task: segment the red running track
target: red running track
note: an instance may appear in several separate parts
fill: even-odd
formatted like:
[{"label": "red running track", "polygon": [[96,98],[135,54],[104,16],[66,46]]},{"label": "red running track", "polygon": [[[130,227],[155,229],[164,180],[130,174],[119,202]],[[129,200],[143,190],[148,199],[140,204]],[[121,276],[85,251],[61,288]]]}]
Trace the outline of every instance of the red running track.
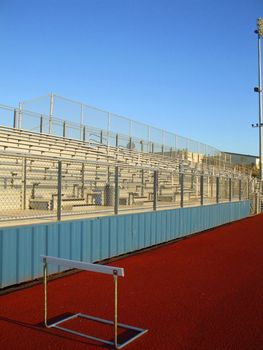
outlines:
[{"label": "red running track", "polygon": [[[256,350],[263,349],[263,274],[263,214],[255,217],[243,220],[173,243],[120,259],[112,264],[125,268],[126,277],[119,280],[119,321],[140,327],[148,328],[149,332],[128,346],[127,349],[161,350],[176,349],[204,349],[208,350],[221,349],[241,349]],[[107,349],[104,345],[53,329],[43,328],[43,304],[42,285],[37,285],[32,287],[7,294],[0,297],[0,349],[33,349],[71,349]],[[111,276],[100,276],[87,272],[82,272],[57,279],[49,282],[49,313],[51,317],[68,313],[80,312],[111,319],[113,311],[113,284]],[[70,326],[77,330],[84,331],[97,335],[109,335],[109,329],[86,321],[82,322],[73,321]]]}]

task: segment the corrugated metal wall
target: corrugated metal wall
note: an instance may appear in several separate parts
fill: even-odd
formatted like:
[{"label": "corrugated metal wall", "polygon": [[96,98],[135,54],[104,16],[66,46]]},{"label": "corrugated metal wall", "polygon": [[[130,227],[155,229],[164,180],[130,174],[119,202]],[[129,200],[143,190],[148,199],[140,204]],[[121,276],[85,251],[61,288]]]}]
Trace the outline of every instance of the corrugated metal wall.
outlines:
[{"label": "corrugated metal wall", "polygon": [[[0,288],[35,279],[43,274],[40,258],[41,254],[91,262],[102,260],[171,240],[214,227],[225,223],[249,216],[250,201],[242,201],[240,202],[226,203],[196,207],[135,214],[113,216],[53,223],[4,228],[0,229]],[[62,271],[56,266],[49,265],[49,273]]]}]

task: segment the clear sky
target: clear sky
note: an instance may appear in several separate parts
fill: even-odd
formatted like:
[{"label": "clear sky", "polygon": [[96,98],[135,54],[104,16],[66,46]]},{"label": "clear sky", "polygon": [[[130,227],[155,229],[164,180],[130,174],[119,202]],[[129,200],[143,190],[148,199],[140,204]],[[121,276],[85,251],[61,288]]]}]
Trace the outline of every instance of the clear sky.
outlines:
[{"label": "clear sky", "polygon": [[263,17],[263,0],[222,0],[218,1],[204,0],[104,0],[0,0],[0,40],[1,44],[0,65],[0,104],[17,105],[18,101],[51,92],[85,102],[208,144],[224,151],[258,154],[258,129],[251,129],[251,123],[258,121],[258,95],[253,92],[253,87],[257,85],[257,38],[254,33],[257,17]]}]

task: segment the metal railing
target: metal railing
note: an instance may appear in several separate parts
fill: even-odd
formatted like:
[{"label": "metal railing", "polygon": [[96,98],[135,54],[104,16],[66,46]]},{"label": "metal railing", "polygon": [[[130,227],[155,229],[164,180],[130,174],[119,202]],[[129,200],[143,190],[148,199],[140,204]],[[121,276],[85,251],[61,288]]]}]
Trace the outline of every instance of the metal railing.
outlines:
[{"label": "metal railing", "polygon": [[[211,149],[211,154],[193,152],[193,148],[180,148],[180,143],[177,141],[176,147],[170,147],[164,144],[159,143],[138,138],[138,135],[132,137],[119,133],[115,133],[110,130],[100,129],[93,126],[76,123],[57,118],[42,114],[34,112],[2,105],[0,105],[0,126],[5,126],[20,130],[24,130],[36,133],[61,137],[78,141],[88,145],[102,145],[109,148],[129,150],[129,151],[156,156],[156,162],[160,157],[172,160],[182,160],[193,164],[197,164],[208,167],[220,169],[220,171],[239,171],[245,173],[252,173],[249,167],[234,165],[231,164],[229,156],[227,154]],[[203,151],[206,152],[210,147],[198,143],[199,152]],[[188,139],[188,146],[195,142]],[[179,140],[179,136],[175,135],[175,139]]]},{"label": "metal railing", "polygon": [[79,102],[51,93],[28,101],[23,101],[19,103],[19,119],[17,127],[23,128],[23,111],[33,111],[45,115],[46,133],[55,134],[60,127],[60,135],[65,125],[65,134],[70,134],[73,128],[75,132],[74,138],[88,140],[92,135],[92,130],[97,141],[105,143],[111,146],[120,146],[138,150],[138,151],[167,154],[178,152],[193,153],[195,157],[206,158],[216,158],[220,162],[224,164],[231,164],[231,155],[226,154],[215,148],[208,145],[146,124]]},{"label": "metal railing", "polygon": [[193,172],[189,169],[175,170],[167,170],[150,166],[131,166],[116,162],[96,162],[37,156],[0,152],[0,221],[19,219],[30,219],[51,218],[59,220],[75,215],[88,216],[106,215],[142,211],[148,211],[210,204],[241,200],[251,198],[257,191],[257,179],[240,174],[224,175],[213,175],[200,172]]}]

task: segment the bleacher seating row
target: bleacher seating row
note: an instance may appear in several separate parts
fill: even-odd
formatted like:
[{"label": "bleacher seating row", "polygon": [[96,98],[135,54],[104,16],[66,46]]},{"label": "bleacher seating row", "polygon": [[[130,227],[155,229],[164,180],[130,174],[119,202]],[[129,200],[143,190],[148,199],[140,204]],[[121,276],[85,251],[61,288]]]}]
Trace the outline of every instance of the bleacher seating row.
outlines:
[{"label": "bleacher seating row", "polygon": [[[153,201],[153,169],[158,169],[158,201],[163,204],[179,203],[180,195],[179,171],[184,171],[185,175],[184,186],[185,201],[198,200],[200,196],[200,186],[197,174],[205,174],[204,192],[207,197],[215,198],[215,182],[211,176],[223,174],[233,176],[233,168],[224,166],[223,170],[220,164],[210,164],[204,161],[193,161],[194,157],[186,158],[179,154],[169,154],[145,153],[123,148],[110,147],[97,143],[87,143],[71,139],[4,127],[0,127],[0,150],[1,154],[0,175],[0,208],[8,210],[37,210],[52,211],[56,210],[58,160],[62,159],[62,211],[88,210],[100,207],[109,208],[114,205],[114,184],[115,164],[119,165],[119,206],[151,206]],[[241,174],[235,173],[238,179]],[[222,192],[222,197],[228,195]],[[223,192],[227,189],[222,187]]]}]

